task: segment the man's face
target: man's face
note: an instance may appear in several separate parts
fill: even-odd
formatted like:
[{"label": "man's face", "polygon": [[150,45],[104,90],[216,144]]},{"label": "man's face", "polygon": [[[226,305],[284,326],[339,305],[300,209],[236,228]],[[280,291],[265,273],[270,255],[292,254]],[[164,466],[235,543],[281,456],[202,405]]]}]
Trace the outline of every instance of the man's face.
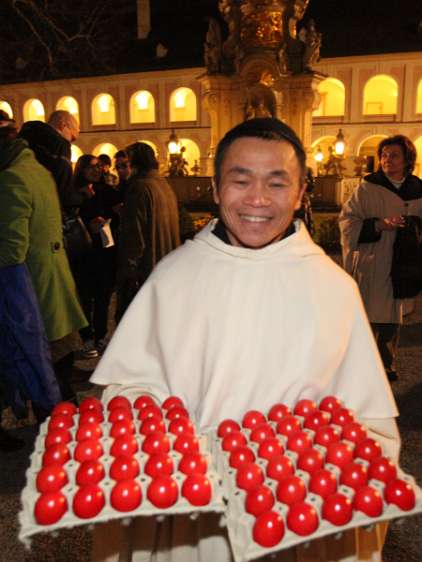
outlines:
[{"label": "man's face", "polygon": [[115,159],[115,168],[118,174],[120,180],[127,180],[130,175],[131,171],[129,160],[129,159],[124,157],[120,157]]},{"label": "man's face", "polygon": [[80,130],[79,125],[76,119],[71,115],[63,124],[60,130],[61,135],[67,140],[72,143],[75,142],[79,135]]},{"label": "man's face", "polygon": [[220,185],[214,187],[214,200],[219,206],[220,216],[227,229],[229,238],[233,245],[257,249],[264,247],[281,239],[292,220],[294,211],[300,207],[301,199],[306,186],[300,179],[301,174],[298,160],[292,145],[286,141],[267,140],[256,138],[240,138],[233,142],[228,149],[221,166]]}]

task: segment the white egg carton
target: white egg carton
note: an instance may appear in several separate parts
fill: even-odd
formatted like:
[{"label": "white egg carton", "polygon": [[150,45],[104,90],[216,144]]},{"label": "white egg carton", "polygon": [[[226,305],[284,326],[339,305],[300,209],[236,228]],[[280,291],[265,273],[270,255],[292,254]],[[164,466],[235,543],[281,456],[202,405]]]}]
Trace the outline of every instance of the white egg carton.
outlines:
[{"label": "white egg carton", "polygon": [[104,435],[99,439],[103,449],[103,454],[98,460],[103,464],[105,471],[105,477],[97,485],[103,490],[105,497],[105,506],[98,515],[91,519],[82,519],[74,515],[72,509],[72,503],[73,497],[78,487],[76,483],[76,472],[81,464],[72,457],[77,444],[75,438],[78,425],[78,414],[73,415],[76,424],[69,430],[73,440],[67,444],[71,457],[69,461],[63,465],[67,473],[69,481],[67,485],[61,489],[67,500],[68,510],[59,521],[51,525],[39,525],[36,521],[34,515],[34,506],[40,494],[36,487],[36,477],[42,466],[42,458],[45,451],[45,439],[48,429],[49,419],[44,422],[36,439],[35,448],[30,458],[30,465],[26,473],[26,485],[21,495],[22,509],[19,515],[20,527],[19,540],[29,547],[31,536],[41,532],[53,532],[61,529],[84,525],[90,525],[120,518],[124,522],[138,516],[160,516],[174,514],[196,514],[202,512],[224,512],[225,510],[220,479],[213,466],[212,458],[207,449],[207,438],[202,435],[196,435],[199,441],[200,453],[207,461],[208,467],[206,475],[212,485],[212,495],[211,500],[206,506],[195,506],[191,504],[181,494],[181,488],[186,476],[177,469],[182,454],[172,449],[176,436],[166,433],[170,441],[170,450],[168,454],[173,460],[175,469],[173,475],[179,486],[179,498],[173,506],[165,509],[161,509],[153,505],[147,498],[147,488],[152,479],[144,471],[145,465],[150,455],[142,451],[142,443],[146,436],[138,434],[140,422],[134,420],[136,431],[134,435],[138,445],[138,450],[133,457],[139,462],[140,474],[134,480],[141,486],[142,494],[142,502],[138,508],[129,512],[121,512],[113,508],[110,501],[110,495],[113,487],[116,483],[109,475],[109,470],[114,458],[110,453],[113,439],[108,436],[112,424],[105,421],[100,424]]},{"label": "white egg carton", "polygon": [[[280,543],[273,547],[267,548],[261,546],[253,540],[253,526],[256,520],[254,516],[246,512],[244,506],[246,492],[236,486],[236,476],[237,470],[231,467],[229,463],[230,453],[225,451],[221,448],[222,439],[217,436],[216,432],[210,432],[208,436],[211,450],[217,471],[222,477],[223,495],[227,499],[226,520],[230,542],[236,562],[245,562],[287,549],[300,544],[306,544],[313,540],[330,535],[335,535],[357,527],[371,527],[377,523],[394,519],[415,515],[422,512],[422,491],[416,484],[415,479],[405,473],[397,466],[397,477],[409,483],[415,491],[416,499],[416,506],[411,511],[403,511],[394,505],[383,501],[384,507],[383,513],[378,517],[370,517],[358,511],[353,511],[353,517],[349,523],[340,527],[332,524],[321,517],[321,512],[323,500],[320,496],[309,492],[304,500],[315,507],[319,515],[319,527],[315,532],[305,537],[296,534],[288,529],[286,519],[289,506],[278,501],[276,495],[277,481],[266,476],[263,484],[267,486],[273,491],[275,502],[273,509],[282,516],[285,527],[285,533]],[[327,463],[323,465],[337,476],[338,487],[337,491],[352,499],[355,493],[353,489],[347,486],[339,484],[341,469],[334,465]],[[257,453],[259,445],[248,441],[247,446],[254,451],[256,458],[255,463],[261,467],[265,476],[268,461],[258,457]],[[373,479],[368,481],[368,485],[378,489],[382,497],[385,484],[380,481]],[[310,477],[307,472],[297,469],[294,474],[300,477],[308,487]],[[294,451],[286,450],[283,454],[289,458],[295,467],[298,456]],[[326,448],[318,444],[312,446],[324,454]],[[361,458],[353,460],[367,467],[369,463]],[[282,435],[275,436],[286,446],[287,438]],[[241,431],[248,438],[250,431],[242,427]],[[354,448],[355,444],[349,441],[342,440]],[[305,429],[313,437],[314,431]]]}]

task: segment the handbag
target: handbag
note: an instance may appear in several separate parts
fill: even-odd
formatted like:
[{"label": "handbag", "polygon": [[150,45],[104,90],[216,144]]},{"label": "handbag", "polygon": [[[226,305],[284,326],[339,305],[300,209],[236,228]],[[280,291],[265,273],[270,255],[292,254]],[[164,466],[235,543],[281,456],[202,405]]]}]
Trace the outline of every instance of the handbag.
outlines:
[{"label": "handbag", "polygon": [[84,255],[90,251],[92,247],[92,239],[84,223],[78,214],[65,216],[63,222],[63,234],[64,244],[69,260],[74,260]]},{"label": "handbag", "polygon": [[405,216],[405,225],[402,229],[398,229],[394,245],[391,274],[394,298],[414,298],[422,289],[422,220],[419,216]]}]

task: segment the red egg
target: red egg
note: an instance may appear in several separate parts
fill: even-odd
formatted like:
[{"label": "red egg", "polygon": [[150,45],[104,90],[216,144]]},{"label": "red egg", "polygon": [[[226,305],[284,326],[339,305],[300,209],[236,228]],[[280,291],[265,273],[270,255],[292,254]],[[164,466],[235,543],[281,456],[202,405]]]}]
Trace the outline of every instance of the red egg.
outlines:
[{"label": "red egg", "polygon": [[110,437],[114,438],[131,435],[135,435],[135,425],[133,421],[129,419],[123,419],[115,422],[112,426],[110,430]]},{"label": "red egg", "polygon": [[120,512],[124,512],[125,513],[130,512],[138,508],[142,501],[142,492],[140,484],[136,481],[132,479],[119,481],[113,486],[110,497],[110,502],[113,508]]},{"label": "red egg", "polygon": [[353,461],[353,451],[352,447],[345,442],[340,441],[338,442],[332,443],[327,447],[326,460],[325,458],[326,463],[330,463],[340,467],[341,468]]},{"label": "red egg", "polygon": [[178,467],[179,471],[187,475],[195,473],[200,473],[205,474],[207,470],[207,462],[204,456],[197,453],[191,453],[183,456],[179,463]]},{"label": "red egg", "polygon": [[239,431],[235,432],[232,432],[228,434],[223,438],[221,446],[224,451],[232,452],[236,448],[240,446],[247,446],[247,440],[244,434]]},{"label": "red egg", "polygon": [[319,410],[318,410],[308,414],[304,422],[303,427],[315,431],[320,427],[327,426],[330,422],[331,417],[329,413]]},{"label": "red egg", "polygon": [[52,445],[46,449],[43,455],[42,465],[46,466],[57,463],[62,465],[66,463],[70,458],[70,454],[69,450],[67,446],[63,444],[56,444]]},{"label": "red egg", "polygon": [[352,422],[344,427],[342,431],[342,438],[346,440],[350,441],[354,443],[358,443],[364,440],[367,436],[366,430],[363,425],[357,422]]},{"label": "red egg", "polygon": [[68,429],[53,429],[48,431],[45,440],[45,447],[47,448],[52,445],[57,444],[63,444],[65,445],[71,441],[72,437]]},{"label": "red egg", "polygon": [[382,456],[382,451],[380,443],[371,438],[367,438],[357,444],[355,450],[355,457],[361,458],[368,461],[371,461],[377,457]]},{"label": "red egg", "polygon": [[267,477],[278,481],[283,479],[289,476],[294,474],[294,467],[292,462],[290,458],[286,456],[282,455],[274,455],[268,462],[266,470]]},{"label": "red egg", "polygon": [[161,432],[156,432],[145,437],[144,441],[142,443],[142,451],[150,455],[160,453],[168,453],[170,450],[170,442],[169,437],[165,434]]},{"label": "red egg", "polygon": [[266,420],[265,416],[260,412],[255,410],[249,410],[244,416],[242,420],[242,426],[247,429],[252,429],[258,425],[267,421]]},{"label": "red egg", "polygon": [[171,434],[177,435],[186,434],[194,435],[195,431],[194,427],[192,422],[187,418],[180,417],[171,421],[169,425],[168,430]]},{"label": "red egg", "polygon": [[174,470],[174,463],[172,457],[166,453],[158,453],[150,456],[145,465],[144,470],[145,473],[153,478],[156,478],[161,475],[169,475],[173,474]]},{"label": "red egg", "polygon": [[324,458],[321,452],[313,448],[309,448],[309,449],[302,451],[299,455],[297,462],[297,469],[299,469],[312,474],[322,468],[324,464]]},{"label": "red egg", "polygon": [[336,477],[334,473],[327,469],[322,468],[312,474],[309,483],[309,491],[324,498],[330,495],[335,493],[337,490],[337,482]]},{"label": "red egg", "polygon": [[342,407],[342,403],[337,397],[333,396],[325,396],[321,401],[319,405],[319,409],[330,413]]},{"label": "red egg", "polygon": [[340,431],[336,428],[331,426],[322,426],[316,430],[314,437],[314,443],[321,446],[328,447],[331,443],[338,442],[341,437]]},{"label": "red egg", "polygon": [[300,399],[296,404],[293,411],[294,414],[299,416],[306,417],[311,413],[317,410],[317,405],[313,400],[305,399]]},{"label": "red egg", "polygon": [[229,463],[231,467],[237,469],[247,463],[255,462],[255,455],[253,451],[249,447],[245,446],[239,446],[232,450],[229,457]]},{"label": "red egg", "polygon": [[352,462],[345,465],[342,469],[340,480],[340,484],[346,485],[355,490],[357,490],[362,487],[367,485],[368,479],[368,472],[365,466],[356,462]]},{"label": "red egg", "polygon": [[250,433],[249,439],[253,442],[260,444],[269,438],[275,437],[275,432],[271,425],[267,423],[262,423],[253,428]]},{"label": "red egg", "polygon": [[99,424],[103,422],[104,421],[104,417],[102,411],[93,408],[87,410],[80,414],[79,421],[79,425],[81,425],[85,423],[95,423]]},{"label": "red egg", "polygon": [[291,410],[286,405],[281,403],[276,403],[278,404],[273,405],[269,411],[267,416],[270,421],[277,422],[281,420],[284,417],[291,414]]},{"label": "red egg", "polygon": [[331,423],[337,425],[344,427],[354,421],[354,416],[352,411],[346,408],[343,407],[336,409],[332,412]]},{"label": "red egg", "polygon": [[129,409],[125,407],[115,406],[110,411],[108,418],[109,423],[114,423],[118,421],[127,420],[131,421],[133,418],[131,409]]},{"label": "red egg", "polygon": [[103,455],[103,449],[100,441],[96,439],[85,439],[77,444],[74,451],[74,459],[81,463],[90,460],[95,460]]},{"label": "red egg", "polygon": [[59,490],[54,492],[48,492],[40,495],[35,504],[34,511],[35,520],[40,525],[51,525],[57,522],[61,519],[68,509],[66,497]]},{"label": "red egg", "polygon": [[267,460],[269,460],[273,457],[277,455],[281,455],[284,453],[284,449],[283,445],[280,440],[275,437],[270,437],[260,443],[258,450],[258,456]]},{"label": "red egg", "polygon": [[156,403],[151,396],[147,395],[142,395],[137,397],[134,403],[133,407],[138,410],[142,409],[148,406],[156,405]]},{"label": "red egg", "polygon": [[113,398],[108,402],[107,407],[108,410],[111,411],[116,408],[122,408],[131,410],[133,408],[132,407],[131,403],[127,397],[118,395]]},{"label": "red egg", "polygon": [[290,506],[287,516],[286,523],[287,521],[287,527],[296,534],[300,536],[307,536],[315,532],[319,526],[319,518],[316,509],[311,504],[301,501]]},{"label": "red egg", "polygon": [[185,497],[190,504],[196,506],[204,506],[210,503],[212,495],[212,488],[210,480],[203,474],[189,474],[183,482],[181,491],[183,497]]},{"label": "red egg", "polygon": [[364,486],[357,489],[353,501],[353,508],[356,510],[361,512],[370,517],[379,517],[383,512],[383,500],[380,492],[376,489],[370,486]]},{"label": "red egg", "polygon": [[122,456],[131,456],[138,451],[138,445],[136,439],[133,435],[125,435],[114,439],[113,443],[110,450],[110,454],[115,457]]},{"label": "red egg", "polygon": [[173,444],[173,450],[183,454],[190,453],[195,453],[199,452],[200,447],[199,446],[199,441],[197,437],[192,435],[178,435]]},{"label": "red egg", "polygon": [[377,457],[371,461],[368,471],[369,478],[378,480],[386,483],[397,478],[397,471],[396,467],[393,462],[389,459],[385,457]]},{"label": "red egg", "polygon": [[276,493],[278,501],[290,505],[304,500],[307,492],[305,483],[302,479],[294,475],[284,478],[278,482]]},{"label": "red egg", "polygon": [[175,406],[167,410],[166,417],[169,420],[178,419],[176,418],[183,417],[188,418],[190,417],[188,411],[183,407],[179,406]]},{"label": "red egg", "polygon": [[221,422],[218,426],[217,433],[218,437],[223,438],[230,433],[240,431],[241,428],[239,424],[234,420],[230,419],[226,419]]},{"label": "red egg", "polygon": [[274,506],[275,500],[272,490],[267,486],[263,485],[259,485],[254,488],[248,491],[245,500],[245,511],[256,517],[257,517],[263,513],[271,510]]},{"label": "red egg", "polygon": [[69,415],[62,414],[58,414],[50,418],[48,428],[49,431],[57,429],[62,429],[66,430],[71,428],[74,424],[73,416]]},{"label": "red egg", "polygon": [[98,484],[105,476],[105,472],[103,464],[97,460],[89,460],[82,463],[79,467],[76,474],[76,483],[80,486],[84,486],[90,484]]},{"label": "red egg", "polygon": [[353,514],[353,509],[351,500],[343,494],[339,493],[335,493],[326,497],[323,503],[321,517],[336,526],[344,526],[351,521]]},{"label": "red egg", "polygon": [[93,439],[97,440],[101,438],[103,434],[101,426],[95,422],[87,422],[79,425],[76,435],[76,441],[82,441],[86,439]]},{"label": "red egg", "polygon": [[165,410],[169,410],[169,409],[177,406],[184,407],[184,404],[181,398],[176,396],[169,396],[162,404],[161,408]]},{"label": "red egg", "polygon": [[52,417],[59,414],[72,416],[77,413],[77,408],[74,403],[69,402],[65,401],[57,404],[56,405],[53,409],[51,415]]},{"label": "red egg", "polygon": [[404,511],[409,511],[415,508],[416,502],[415,492],[409,483],[400,479],[389,480],[384,489],[384,498],[387,503],[395,505]]},{"label": "red egg", "polygon": [[123,455],[115,458],[111,465],[109,474],[112,479],[117,481],[122,480],[131,480],[137,477],[140,473],[140,469],[138,461],[133,457]]},{"label": "red egg", "polygon": [[158,418],[162,418],[163,416],[160,408],[156,405],[151,405],[143,408],[139,410],[138,417],[139,420],[142,421],[150,417]]},{"label": "red egg", "polygon": [[149,435],[156,432],[161,432],[166,433],[166,426],[164,421],[162,418],[154,417],[148,417],[142,421],[139,432],[144,435]]},{"label": "red egg", "polygon": [[36,478],[36,487],[38,491],[42,493],[53,492],[59,491],[62,488],[68,483],[68,478],[67,473],[63,466],[57,463],[53,463],[46,466],[39,471]]},{"label": "red egg", "polygon": [[176,503],[179,495],[179,491],[177,483],[175,479],[168,475],[163,475],[152,480],[147,489],[147,497],[152,504],[161,509],[165,509],[170,507]]},{"label": "red egg", "polygon": [[281,434],[285,436],[288,436],[301,429],[301,424],[299,420],[293,415],[288,415],[283,418],[278,422],[276,427],[277,433]]},{"label": "red egg", "polygon": [[285,532],[285,528],[282,516],[278,513],[274,511],[269,511],[264,513],[263,513],[257,517],[253,527],[253,540],[261,546],[267,548],[273,547],[279,544],[283,539]]},{"label": "red egg", "polygon": [[310,435],[306,432],[302,430],[299,430],[289,435],[287,443],[287,448],[299,454],[308,449],[312,447],[312,439]]},{"label": "red egg", "polygon": [[73,498],[73,503],[72,505],[74,514],[81,519],[86,519],[93,518],[101,512],[105,505],[105,499],[103,490],[98,485],[90,484],[79,488]]},{"label": "red egg", "polygon": [[79,406],[79,410],[80,414],[81,414],[87,411],[94,410],[101,412],[103,411],[103,406],[102,402],[98,399],[94,397],[87,397],[81,402]]},{"label": "red egg", "polygon": [[237,470],[236,479],[236,485],[240,488],[244,490],[248,491],[264,482],[264,475],[262,470],[260,466],[252,462],[251,463],[247,463],[242,466]]}]

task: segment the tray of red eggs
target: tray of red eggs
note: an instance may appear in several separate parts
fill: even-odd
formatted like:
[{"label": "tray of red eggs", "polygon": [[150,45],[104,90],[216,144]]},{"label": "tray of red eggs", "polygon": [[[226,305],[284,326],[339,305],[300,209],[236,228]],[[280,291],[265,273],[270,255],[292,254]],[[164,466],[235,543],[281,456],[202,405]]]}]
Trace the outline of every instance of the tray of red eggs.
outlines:
[{"label": "tray of red eggs", "polygon": [[292,409],[283,404],[275,404],[266,414],[254,410],[248,411],[240,422],[230,419],[221,421],[209,442],[217,470],[222,477],[223,494],[229,499],[226,514],[230,540],[236,561],[245,561],[345,530],[422,512],[422,492],[411,477],[403,473],[383,452],[379,442],[369,436],[369,432],[336,397],[327,396],[318,403],[306,399],[298,401]]},{"label": "tray of red eggs", "polygon": [[146,515],[175,514],[205,511],[225,511],[219,479],[212,465],[205,436],[199,435],[181,399],[171,396],[159,405],[149,395],[141,395],[132,404],[125,396],[116,396],[105,405],[98,398],[90,397],[82,401],[79,407],[67,402],[60,402],[40,428],[27,472],[27,481],[21,497],[22,509],[20,516],[20,540],[28,544],[31,536],[39,532],[116,519]]}]

